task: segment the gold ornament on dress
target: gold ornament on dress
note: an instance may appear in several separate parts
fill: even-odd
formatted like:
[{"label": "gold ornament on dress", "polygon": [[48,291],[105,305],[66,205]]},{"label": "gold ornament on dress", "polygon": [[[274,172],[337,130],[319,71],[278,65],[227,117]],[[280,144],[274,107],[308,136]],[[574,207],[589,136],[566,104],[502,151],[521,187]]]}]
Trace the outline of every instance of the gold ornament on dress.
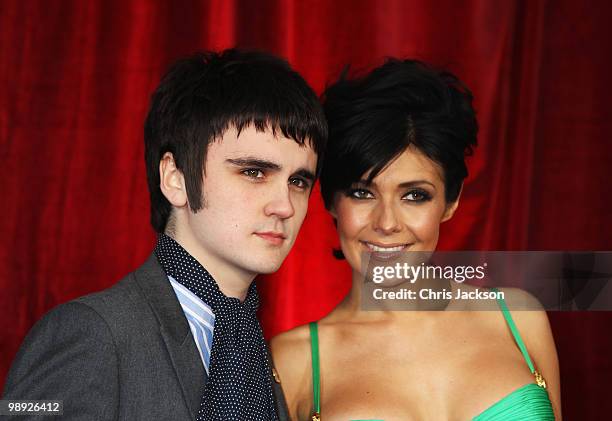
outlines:
[{"label": "gold ornament on dress", "polygon": [[313,421],[321,421],[320,414],[318,412],[314,412],[311,419]]},{"label": "gold ornament on dress", "polygon": [[272,374],[275,381],[275,382],[280,384],[281,382],[278,374],[275,368],[272,368]]},{"label": "gold ornament on dress", "polygon": [[545,389],[547,388],[546,382],[542,375],[537,371],[534,371],[535,378],[537,385]]}]

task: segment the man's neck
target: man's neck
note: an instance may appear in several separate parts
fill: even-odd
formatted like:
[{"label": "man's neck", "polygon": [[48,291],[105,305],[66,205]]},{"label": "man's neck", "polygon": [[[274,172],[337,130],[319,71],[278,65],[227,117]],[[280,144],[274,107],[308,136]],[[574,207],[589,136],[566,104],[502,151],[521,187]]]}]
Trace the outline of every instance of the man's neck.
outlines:
[{"label": "man's neck", "polygon": [[256,274],[246,272],[238,268],[231,265],[227,262],[210,253],[198,246],[193,236],[183,233],[178,230],[173,233],[165,233],[178,243],[195,259],[207,270],[216,282],[219,288],[224,295],[228,297],[238,298],[241,302],[245,300],[248,290],[256,275]]}]

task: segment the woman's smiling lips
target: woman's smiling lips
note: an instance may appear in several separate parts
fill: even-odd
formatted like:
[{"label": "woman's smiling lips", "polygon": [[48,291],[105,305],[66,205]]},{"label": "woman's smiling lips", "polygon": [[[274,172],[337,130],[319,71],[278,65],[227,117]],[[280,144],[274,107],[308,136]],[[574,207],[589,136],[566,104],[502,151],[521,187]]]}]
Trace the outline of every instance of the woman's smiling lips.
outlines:
[{"label": "woman's smiling lips", "polygon": [[407,243],[397,243],[387,244],[377,243],[365,241],[360,241],[365,247],[372,255],[374,257],[382,259],[390,259],[396,257],[402,253],[411,244]]},{"label": "woman's smiling lips", "polygon": [[286,236],[281,232],[275,232],[269,231],[271,232],[255,232],[255,236],[256,235],[265,240],[271,244],[276,245],[281,245],[286,238]]}]

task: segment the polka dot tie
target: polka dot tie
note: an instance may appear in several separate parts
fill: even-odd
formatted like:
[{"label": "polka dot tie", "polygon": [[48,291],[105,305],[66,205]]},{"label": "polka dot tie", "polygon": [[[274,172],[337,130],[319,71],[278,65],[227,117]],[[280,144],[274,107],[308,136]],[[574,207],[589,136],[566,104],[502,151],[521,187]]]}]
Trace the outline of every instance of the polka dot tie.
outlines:
[{"label": "polka dot tie", "polygon": [[267,356],[267,351],[261,328],[256,316],[259,301],[255,285],[251,284],[244,302],[236,298],[226,297],[220,290],[216,282],[203,266],[174,240],[163,233],[158,239],[155,253],[166,274],[171,276],[196,295],[211,308],[215,316],[213,340],[210,359],[209,376],[202,399],[197,419],[208,421],[277,420],[272,389],[271,370]]}]

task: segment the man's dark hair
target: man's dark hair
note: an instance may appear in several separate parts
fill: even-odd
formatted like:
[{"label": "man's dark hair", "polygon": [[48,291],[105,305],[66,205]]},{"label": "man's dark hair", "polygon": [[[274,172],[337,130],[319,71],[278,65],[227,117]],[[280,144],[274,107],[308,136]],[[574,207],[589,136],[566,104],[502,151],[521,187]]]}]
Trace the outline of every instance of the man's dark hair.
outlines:
[{"label": "man's dark hair", "polygon": [[384,168],[411,145],[435,162],[443,169],[445,188],[445,200],[449,203],[457,200],[463,181],[468,174],[464,156],[470,155],[477,142],[478,127],[473,107],[471,93],[452,73],[436,71],[424,63],[414,60],[391,59],[362,78],[348,79],[346,70],[339,80],[327,88],[324,94],[324,108],[329,128],[329,140],[320,180],[322,194],[327,210],[332,207],[335,193],[347,190],[369,170],[368,182],[372,181]]},{"label": "man's dark hair", "polygon": [[226,130],[233,127],[239,132],[252,124],[258,131],[272,130],[278,132],[302,145],[309,144],[318,155],[317,170],[318,175],[327,137],[327,127],[323,112],[316,95],[299,74],[292,70],[286,61],[267,53],[231,49],[221,52],[202,52],[180,60],[171,67],[152,96],[151,104],[144,129],[146,171],[151,203],[151,224],[158,233],[164,232],[171,213],[172,207],[160,190],[159,162],[166,152],[172,153],[177,167],[184,175],[189,204],[194,213],[202,208],[202,177],[205,166],[207,149],[210,143],[222,137]]}]

